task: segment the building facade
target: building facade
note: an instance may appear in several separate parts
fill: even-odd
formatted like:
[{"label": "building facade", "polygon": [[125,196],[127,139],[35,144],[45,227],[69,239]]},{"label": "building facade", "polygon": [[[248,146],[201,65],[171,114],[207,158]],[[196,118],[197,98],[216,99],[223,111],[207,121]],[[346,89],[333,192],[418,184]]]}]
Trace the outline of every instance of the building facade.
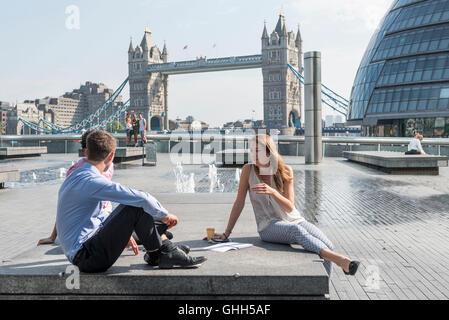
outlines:
[{"label": "building facade", "polygon": [[[8,134],[27,134],[30,132],[35,133],[33,130],[23,129],[23,123],[17,120],[21,117],[26,120],[35,124],[46,126],[41,120],[42,118],[60,127],[65,128],[79,122],[102,105],[113,95],[114,91],[101,83],[87,82],[79,88],[67,93],[60,97],[46,97],[42,99],[31,100],[18,104],[7,113],[7,130]],[[122,103],[122,97],[118,96],[111,107],[100,115],[99,122],[113,114]]]},{"label": "building facade", "polygon": [[352,91],[347,123],[362,126],[362,136],[412,136],[416,130],[428,137],[449,137],[449,0],[395,0],[373,36],[360,65]]},{"label": "building facade", "polygon": [[303,63],[303,59],[302,40],[299,28],[297,34],[292,31],[289,32],[285,21],[285,17],[283,12],[281,12],[276,27],[270,36],[265,25],[262,37],[262,63],[263,83],[264,105],[264,122],[268,128],[279,128],[283,131],[288,131],[296,127],[300,127],[301,118],[302,91],[300,82],[288,68],[288,63],[302,73]]},{"label": "building facade", "polygon": [[12,109],[7,113],[7,127],[6,134],[14,135],[33,134],[39,134],[30,128],[25,126],[20,120],[19,122],[19,116],[27,121],[32,122],[37,124],[40,122],[40,118],[44,115],[43,111],[39,110],[34,100],[27,100],[22,103],[19,103]]},{"label": "building facade", "polygon": [[158,48],[153,39],[151,31],[148,27],[140,44],[134,48],[131,40],[128,52],[129,78],[130,98],[130,110],[134,110],[137,114],[141,112],[149,125],[149,129],[153,131],[169,130],[168,111],[168,76],[157,73],[148,73],[147,68],[148,64],[164,63],[168,61],[168,52],[165,43],[162,52]]},{"label": "building facade", "polygon": [[67,127],[73,124],[82,120],[86,115],[84,108],[81,107],[80,100],[66,97],[62,97],[52,98],[48,97],[46,98],[37,100],[36,102],[39,110],[43,112],[45,119],[59,126],[63,127]]},{"label": "building facade", "polygon": [[12,108],[10,104],[11,103],[0,101],[0,134],[6,134],[7,122],[7,118],[8,113]]}]

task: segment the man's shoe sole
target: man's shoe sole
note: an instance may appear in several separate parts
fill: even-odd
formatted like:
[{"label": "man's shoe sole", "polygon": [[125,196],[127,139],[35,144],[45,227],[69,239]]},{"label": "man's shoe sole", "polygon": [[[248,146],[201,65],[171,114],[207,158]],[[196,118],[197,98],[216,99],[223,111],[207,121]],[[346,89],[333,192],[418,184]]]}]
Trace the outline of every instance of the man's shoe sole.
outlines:
[{"label": "man's shoe sole", "polygon": [[190,265],[185,265],[167,264],[159,264],[159,268],[162,269],[186,269],[199,268],[206,260],[207,262],[207,258],[203,257],[204,258],[200,260],[194,264]]}]

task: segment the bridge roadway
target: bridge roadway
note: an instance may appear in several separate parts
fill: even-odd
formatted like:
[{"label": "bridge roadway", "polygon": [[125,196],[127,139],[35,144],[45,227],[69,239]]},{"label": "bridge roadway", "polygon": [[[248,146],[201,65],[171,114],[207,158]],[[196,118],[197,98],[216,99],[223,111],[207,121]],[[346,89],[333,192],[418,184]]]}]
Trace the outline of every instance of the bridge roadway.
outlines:
[{"label": "bridge roadway", "polygon": [[260,68],[262,67],[262,55],[251,55],[249,56],[242,56],[219,58],[210,59],[204,58],[199,58],[196,60],[176,62],[172,62],[160,64],[152,64],[148,65],[148,72],[152,73],[157,72],[167,75],[210,72],[220,71],[237,70]]}]

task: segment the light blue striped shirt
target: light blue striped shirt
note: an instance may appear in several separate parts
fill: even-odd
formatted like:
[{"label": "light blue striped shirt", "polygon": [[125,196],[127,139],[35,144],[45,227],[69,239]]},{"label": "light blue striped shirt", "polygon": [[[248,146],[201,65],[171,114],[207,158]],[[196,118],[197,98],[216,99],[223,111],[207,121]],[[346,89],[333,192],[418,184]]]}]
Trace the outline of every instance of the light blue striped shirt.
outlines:
[{"label": "light blue striped shirt", "polygon": [[168,214],[167,210],[153,197],[150,194],[127,187],[111,181],[102,176],[97,168],[88,162],[81,167],[77,169],[66,178],[59,191],[58,198],[56,225],[58,237],[64,253],[72,264],[76,254],[85,242],[96,233],[99,229],[103,227],[103,223],[110,213],[103,209],[101,201],[109,201],[131,206],[143,208],[145,212],[153,216],[156,220],[160,220]]}]

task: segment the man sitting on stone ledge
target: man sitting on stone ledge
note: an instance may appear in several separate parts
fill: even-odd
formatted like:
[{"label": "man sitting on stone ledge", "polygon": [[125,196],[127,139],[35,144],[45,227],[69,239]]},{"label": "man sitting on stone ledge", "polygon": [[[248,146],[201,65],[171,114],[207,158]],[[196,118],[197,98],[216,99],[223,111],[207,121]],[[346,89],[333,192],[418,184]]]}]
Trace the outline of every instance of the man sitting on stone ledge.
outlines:
[{"label": "man sitting on stone ledge", "polygon": [[[88,161],[66,178],[59,191],[56,224],[57,231],[64,253],[71,263],[79,267],[80,271],[90,273],[106,271],[114,264],[126,246],[134,229],[146,250],[145,261],[154,266],[159,265],[160,268],[191,267],[198,266],[207,259],[204,257],[191,257],[170,242],[165,235],[160,236],[155,226],[155,219],[167,224],[168,230],[178,224],[178,218],[174,215],[170,214],[157,200],[148,193],[136,190],[105,179],[102,174],[113,162],[116,146],[116,140],[108,133],[104,131],[94,131],[87,136]],[[109,201],[121,203],[111,214],[102,209],[102,201]]]},{"label": "man sitting on stone ledge", "polygon": [[408,147],[408,151],[404,154],[409,155],[426,155],[426,154],[423,149],[421,143],[423,139],[423,136],[419,133],[415,133],[415,135],[413,139],[411,141]]}]

